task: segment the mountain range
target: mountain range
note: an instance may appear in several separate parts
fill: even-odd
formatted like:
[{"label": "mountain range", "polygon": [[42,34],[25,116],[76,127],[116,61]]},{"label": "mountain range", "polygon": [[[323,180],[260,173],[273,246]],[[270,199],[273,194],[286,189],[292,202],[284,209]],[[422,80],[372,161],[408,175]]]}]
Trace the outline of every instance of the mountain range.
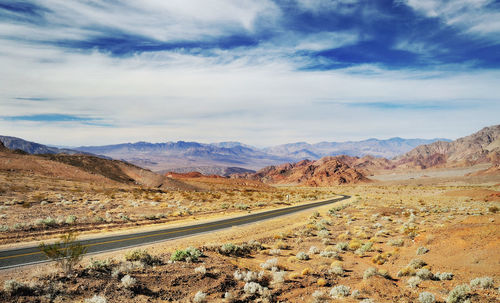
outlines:
[{"label": "mountain range", "polygon": [[264,148],[259,148],[237,142],[224,142],[207,144],[203,143],[183,141],[160,143],[137,142],[103,146],[85,146],[72,148],[75,150],[109,157],[115,159],[119,159],[156,171],[174,171],[178,172],[197,171],[210,174],[228,174],[223,171],[229,167],[237,167],[252,170],[256,170],[266,166],[309,159],[313,160],[328,156],[345,155],[361,157],[367,155],[391,158],[409,151],[419,145],[431,143],[439,140],[450,141],[445,139],[412,139],[392,138],[386,140],[370,139],[362,141],[334,142],[323,142],[315,144],[310,144],[303,142],[287,144]]}]

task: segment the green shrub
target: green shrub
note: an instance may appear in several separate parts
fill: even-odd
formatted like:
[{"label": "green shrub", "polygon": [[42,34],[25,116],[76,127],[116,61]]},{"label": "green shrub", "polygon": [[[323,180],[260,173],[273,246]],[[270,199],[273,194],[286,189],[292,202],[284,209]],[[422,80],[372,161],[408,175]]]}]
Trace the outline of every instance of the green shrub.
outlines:
[{"label": "green shrub", "polygon": [[63,270],[66,275],[72,274],[74,266],[80,262],[87,250],[85,246],[80,243],[76,241],[77,235],[74,233],[69,233],[66,235],[61,235],[60,240],[52,244],[47,245],[42,242],[39,246],[40,250],[50,259],[57,262]]},{"label": "green shrub", "polygon": [[449,294],[446,300],[447,303],[463,303],[467,302],[470,296],[470,291],[471,291],[470,287],[466,284],[456,286]]},{"label": "green shrub", "polygon": [[197,249],[192,247],[189,247],[184,250],[176,250],[171,256],[170,260],[173,261],[197,261],[202,255],[201,251]]},{"label": "green shrub", "polygon": [[150,266],[159,264],[163,263],[160,261],[162,260],[157,257],[155,257],[148,253],[146,250],[136,249],[137,250],[130,251],[125,254],[125,259],[132,262],[134,261],[138,261],[145,265],[150,265]]}]

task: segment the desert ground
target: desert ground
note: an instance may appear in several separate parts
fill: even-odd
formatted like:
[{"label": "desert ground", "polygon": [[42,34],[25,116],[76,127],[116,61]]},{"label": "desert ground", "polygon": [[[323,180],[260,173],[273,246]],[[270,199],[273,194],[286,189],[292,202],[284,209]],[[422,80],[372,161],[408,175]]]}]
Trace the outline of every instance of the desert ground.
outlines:
[{"label": "desert ground", "polygon": [[[364,302],[498,302],[500,298],[500,181],[498,175],[467,177],[457,174],[444,177],[438,174],[418,177],[401,176],[398,180],[379,181],[365,184],[318,188],[279,186],[252,190],[229,190],[233,185],[227,179],[197,180],[198,186],[203,183],[210,192],[155,192],[114,189],[110,191],[74,191],[75,184],[62,184],[52,193],[42,192],[52,197],[56,191],[66,188],[57,200],[23,209],[23,204],[5,203],[1,211],[6,226],[20,211],[32,221],[50,214],[63,217],[73,214],[79,217],[100,215],[106,220],[106,212],[112,213],[113,221],[102,224],[113,225],[119,212],[132,218],[130,223],[117,224],[121,228],[135,226],[142,221],[141,215],[165,212],[169,214],[157,223],[163,225],[179,221],[181,206],[193,212],[187,215],[201,218],[209,214],[216,216],[257,210],[266,207],[283,207],[283,197],[289,193],[293,202],[327,198],[337,193],[352,195],[350,200],[259,223],[138,248],[85,257],[72,274],[64,274],[54,262],[3,271],[0,280],[4,286],[0,298],[4,302]],[[80,226],[63,223],[69,229],[83,230]],[[128,201],[139,201],[141,207],[135,207]],[[17,240],[3,237],[4,244]],[[55,229],[47,228],[48,238]],[[242,211],[240,204],[251,206]]]}]

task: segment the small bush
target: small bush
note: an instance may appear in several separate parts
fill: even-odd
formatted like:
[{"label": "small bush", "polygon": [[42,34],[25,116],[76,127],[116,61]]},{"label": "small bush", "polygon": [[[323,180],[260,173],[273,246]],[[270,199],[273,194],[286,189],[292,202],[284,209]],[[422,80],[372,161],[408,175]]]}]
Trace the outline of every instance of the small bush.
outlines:
[{"label": "small bush", "polygon": [[391,246],[395,246],[399,247],[403,246],[404,242],[404,240],[402,239],[392,239],[388,241],[387,244]]},{"label": "small bush", "polygon": [[11,280],[6,280],[4,283],[4,291],[12,296],[16,295],[20,295],[27,294],[30,290],[28,286],[23,283],[17,281],[13,279]]},{"label": "small bush", "polygon": [[284,271],[276,271],[272,273],[272,283],[274,284],[283,283],[285,280],[286,272]]},{"label": "small bush", "polygon": [[80,262],[87,250],[87,248],[80,243],[76,241],[77,235],[73,233],[69,233],[69,234],[61,236],[59,241],[53,244],[47,245],[42,242],[39,246],[39,248],[48,258],[53,260],[57,262],[61,267],[66,275],[70,275],[73,271],[74,266]]},{"label": "small bush", "polygon": [[266,270],[268,270],[272,268],[277,266],[278,260],[277,258],[274,258],[266,260],[266,262],[260,264],[260,267]]},{"label": "small bush", "polygon": [[416,252],[417,255],[422,255],[427,253],[428,251],[429,253],[429,249],[425,247],[421,246],[423,247],[419,247]]},{"label": "small bush", "polygon": [[194,302],[197,303],[201,303],[206,302],[206,294],[200,291],[198,291],[195,295],[193,299]]},{"label": "small bush", "polygon": [[422,281],[422,279],[416,276],[412,277],[410,277],[407,282],[407,285],[411,288],[417,288],[420,284]]},{"label": "small bush", "polygon": [[201,251],[197,249],[192,247],[189,247],[184,250],[176,250],[171,256],[170,260],[173,261],[179,261],[194,262],[198,260],[202,255]]},{"label": "small bush", "polygon": [[312,295],[313,299],[313,303],[322,303],[330,301],[328,300],[330,299],[326,296],[325,292],[318,290],[316,290]]},{"label": "small bush", "polygon": [[97,260],[91,259],[89,264],[85,267],[88,269],[93,271],[104,272],[109,272],[111,269],[111,263],[109,259],[101,260]]},{"label": "small bush", "polygon": [[85,299],[84,303],[107,303],[107,299],[106,298],[102,296],[95,295],[91,298]]},{"label": "small bush", "polygon": [[137,280],[129,275],[125,275],[121,280],[121,284],[124,288],[131,289],[135,287],[137,283]]},{"label": "small bush", "polygon": [[319,249],[315,246],[311,246],[309,250],[309,254],[317,254],[319,253]]},{"label": "small bush", "polygon": [[301,260],[308,260],[310,259],[309,255],[304,252],[299,252],[298,254],[297,252],[296,259]]},{"label": "small bush", "polygon": [[438,272],[434,275],[434,279],[441,281],[448,280],[452,280],[454,275],[452,274],[454,273],[444,272],[442,273]]},{"label": "small bush", "polygon": [[223,255],[229,256],[233,256],[242,257],[249,255],[252,251],[262,249],[262,245],[258,242],[254,241],[249,241],[248,243],[244,243],[240,245],[237,245],[230,243],[223,244],[220,248],[219,246],[218,252]]},{"label": "small bush", "polygon": [[422,303],[435,303],[435,297],[432,293],[428,292],[423,292],[419,294],[419,302]]},{"label": "small bush", "polygon": [[246,282],[244,286],[244,292],[248,294],[262,294],[264,290],[264,289],[259,283],[253,282]]},{"label": "small bush", "polygon": [[321,258],[322,257],[331,258],[339,259],[340,257],[338,253],[334,251],[329,251],[325,250],[320,253]]},{"label": "small bush", "polygon": [[339,285],[334,287],[330,290],[330,293],[329,293],[331,297],[337,299],[349,296],[350,291],[350,287],[343,285]]},{"label": "small bush", "polygon": [[369,278],[374,276],[377,275],[377,269],[373,267],[372,267],[370,268],[369,268],[364,271],[363,278],[365,280],[369,279]]},{"label": "small bush", "polygon": [[434,276],[429,269],[425,268],[421,268],[416,271],[416,276],[422,279],[423,280],[430,280],[434,278]]},{"label": "small bush", "polygon": [[336,244],[336,249],[339,251],[343,251],[347,250],[348,246],[348,243],[346,242],[340,242]]},{"label": "small bush", "polygon": [[134,261],[138,261],[144,264],[144,265],[148,265],[150,266],[160,264],[162,263],[160,259],[158,257],[154,257],[145,250],[137,249],[136,250],[130,251],[125,254],[125,259],[132,262]]},{"label": "small bush", "polygon": [[466,284],[456,286],[452,291],[450,291],[446,300],[447,303],[463,303],[467,302],[469,297],[470,297],[470,291],[471,291],[470,287]]},{"label": "small bush", "polygon": [[471,280],[470,282],[470,286],[473,287],[479,287],[485,289],[493,288],[494,286],[493,279],[490,277],[479,277],[481,278],[476,278]]}]

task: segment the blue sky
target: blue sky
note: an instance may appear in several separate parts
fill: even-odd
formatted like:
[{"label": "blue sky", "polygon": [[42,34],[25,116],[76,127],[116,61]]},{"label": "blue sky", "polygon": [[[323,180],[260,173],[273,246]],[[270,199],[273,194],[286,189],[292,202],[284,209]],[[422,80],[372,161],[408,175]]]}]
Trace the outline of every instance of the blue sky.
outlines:
[{"label": "blue sky", "polygon": [[142,1],[63,1],[57,0],[7,1],[0,4],[0,133],[49,144],[72,145],[105,144],[144,140],[149,141],[191,140],[204,142],[239,141],[260,146],[299,141],[309,142],[355,140],[368,138],[411,137],[431,138],[438,137],[456,138],[500,122],[500,1],[476,0],[438,1],[432,0],[362,1],[351,0],[219,1],[146,0]]}]

